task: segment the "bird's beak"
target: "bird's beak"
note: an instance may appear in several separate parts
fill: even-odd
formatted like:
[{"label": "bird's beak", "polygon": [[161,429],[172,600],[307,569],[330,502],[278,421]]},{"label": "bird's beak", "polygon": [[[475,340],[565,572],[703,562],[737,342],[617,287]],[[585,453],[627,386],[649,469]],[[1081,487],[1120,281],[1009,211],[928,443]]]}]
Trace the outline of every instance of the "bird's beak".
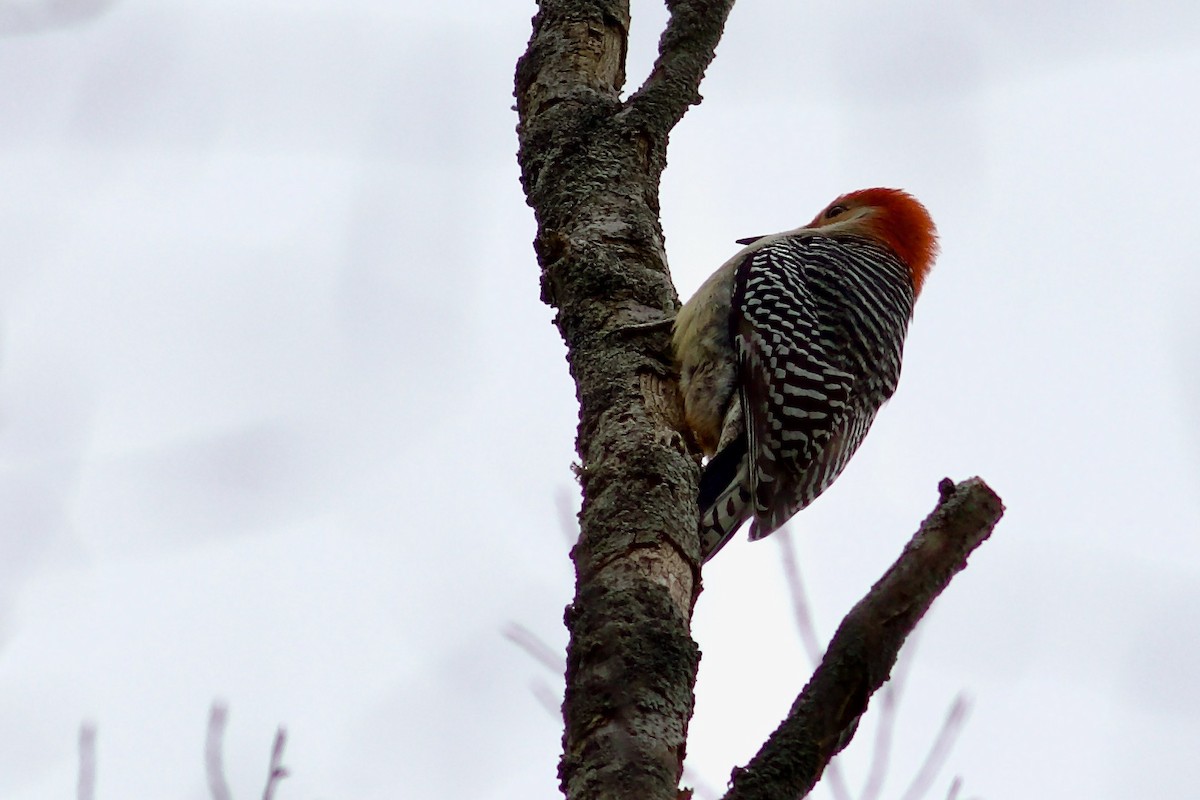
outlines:
[{"label": "bird's beak", "polygon": [[753,243],[765,237],[760,235],[761,236],[756,236],[744,238],[736,240],[736,243],[743,245],[748,245]]}]

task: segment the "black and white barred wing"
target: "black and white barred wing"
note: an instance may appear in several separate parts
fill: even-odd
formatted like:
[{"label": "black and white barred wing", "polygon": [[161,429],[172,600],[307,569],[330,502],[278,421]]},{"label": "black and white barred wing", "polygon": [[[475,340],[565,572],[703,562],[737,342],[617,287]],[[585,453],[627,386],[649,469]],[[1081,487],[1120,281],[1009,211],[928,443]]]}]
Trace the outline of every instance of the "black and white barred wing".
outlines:
[{"label": "black and white barred wing", "polygon": [[862,240],[849,245],[833,238],[786,238],[756,251],[742,264],[736,284],[734,334],[738,351],[742,407],[746,422],[748,479],[754,521],[750,539],[765,537],[820,495],[841,472],[865,436],[880,406],[896,389],[903,338],[912,307],[911,288],[905,267],[884,248],[871,248],[867,264],[861,263]]}]

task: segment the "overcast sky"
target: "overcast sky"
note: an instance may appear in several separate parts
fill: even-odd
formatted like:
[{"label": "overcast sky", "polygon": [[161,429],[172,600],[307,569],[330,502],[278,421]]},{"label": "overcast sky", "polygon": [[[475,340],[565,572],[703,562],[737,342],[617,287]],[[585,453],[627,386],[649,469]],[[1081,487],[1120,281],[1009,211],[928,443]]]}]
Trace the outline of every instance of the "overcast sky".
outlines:
[{"label": "overcast sky", "polygon": [[[532,2],[151,2],[147,0],[1,0],[0,5],[0,664],[0,798],[20,800],[73,797],[80,723],[98,727],[97,798],[206,798],[202,758],[207,710],[215,698],[229,703],[226,770],[236,798],[260,796],[275,726],[290,731],[280,798],[554,797],[561,731],[534,691],[561,681],[502,635],[517,622],[559,651],[573,582],[563,524],[577,503],[570,470],[577,408],[551,311],[539,302],[532,216],[518,187],[511,72],[529,36]],[[904,187],[926,202],[941,230],[943,252],[915,311],[900,390],[839,482],[789,526],[823,637],[891,562],[935,500],[939,478],[981,475],[1004,497],[1009,513],[923,623],[902,706],[886,798],[899,798],[957,694],[972,708],[932,798],[962,775],[965,797],[1194,798],[1200,779],[1200,214],[1200,6],[1189,2],[883,3],[739,3],[694,108],[673,133],[661,199],[671,270],[684,297],[737,248],[734,239],[798,226],[841,192],[876,185]],[[716,790],[777,724],[810,672],[791,619],[777,541],[748,544],[743,534],[707,567],[693,633],[703,651],[687,768]],[[634,2],[628,92],[644,78],[666,12],[655,2]],[[850,785],[864,781],[871,722],[843,758]]]}]

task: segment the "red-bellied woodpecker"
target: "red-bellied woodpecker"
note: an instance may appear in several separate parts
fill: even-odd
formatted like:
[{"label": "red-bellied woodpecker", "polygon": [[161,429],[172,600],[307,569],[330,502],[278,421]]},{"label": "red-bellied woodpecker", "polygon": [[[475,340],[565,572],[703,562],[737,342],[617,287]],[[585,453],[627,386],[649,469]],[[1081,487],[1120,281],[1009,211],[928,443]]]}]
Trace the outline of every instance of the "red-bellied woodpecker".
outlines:
[{"label": "red-bellied woodpecker", "polygon": [[719,268],[681,309],[675,322],[673,343],[680,370],[686,422],[708,460],[702,475],[699,494],[701,551],[704,561],[712,557],[747,519],[752,519],[751,540],[767,536],[821,494],[839,475],[863,439],[879,408],[895,391],[900,373],[903,344],[916,297],[937,253],[936,229],[927,211],[916,199],[901,190],[874,188],[840,196],[804,228],[738,242],[748,245]]}]

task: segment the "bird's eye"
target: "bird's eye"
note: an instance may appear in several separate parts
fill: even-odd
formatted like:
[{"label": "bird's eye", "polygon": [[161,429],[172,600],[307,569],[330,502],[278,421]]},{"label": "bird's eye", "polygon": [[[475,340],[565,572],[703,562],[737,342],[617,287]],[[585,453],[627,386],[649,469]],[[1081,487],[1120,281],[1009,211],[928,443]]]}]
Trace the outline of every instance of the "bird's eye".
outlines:
[{"label": "bird's eye", "polygon": [[849,209],[842,205],[835,205],[828,208],[825,214],[825,219],[832,219],[844,213]]}]

